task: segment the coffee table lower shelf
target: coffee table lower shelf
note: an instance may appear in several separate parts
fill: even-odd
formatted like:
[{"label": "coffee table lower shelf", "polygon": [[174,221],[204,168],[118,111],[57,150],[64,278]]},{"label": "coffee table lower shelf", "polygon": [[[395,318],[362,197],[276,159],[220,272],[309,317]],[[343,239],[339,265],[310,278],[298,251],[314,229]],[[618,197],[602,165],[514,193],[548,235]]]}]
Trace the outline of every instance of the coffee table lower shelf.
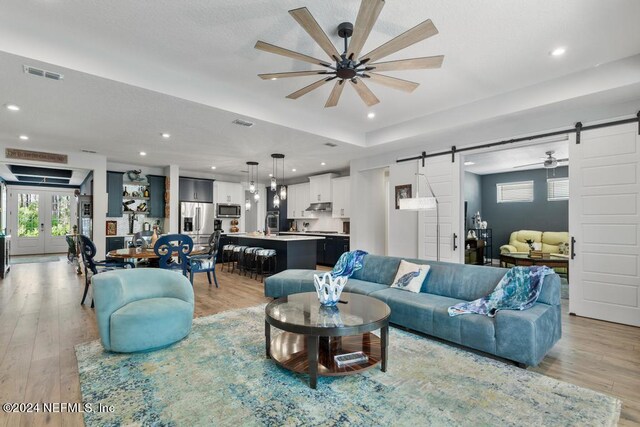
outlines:
[{"label": "coffee table lower shelf", "polygon": [[[355,374],[371,368],[380,363],[382,359],[380,338],[370,332],[362,335],[337,337],[319,337],[317,371],[317,376],[335,376]],[[309,336],[287,332],[283,332],[270,342],[270,357],[281,366],[289,370],[300,373],[311,374],[309,367],[309,357],[308,340]],[[368,361],[362,363],[338,367],[333,359],[335,355],[350,353],[362,350],[369,357]]]}]

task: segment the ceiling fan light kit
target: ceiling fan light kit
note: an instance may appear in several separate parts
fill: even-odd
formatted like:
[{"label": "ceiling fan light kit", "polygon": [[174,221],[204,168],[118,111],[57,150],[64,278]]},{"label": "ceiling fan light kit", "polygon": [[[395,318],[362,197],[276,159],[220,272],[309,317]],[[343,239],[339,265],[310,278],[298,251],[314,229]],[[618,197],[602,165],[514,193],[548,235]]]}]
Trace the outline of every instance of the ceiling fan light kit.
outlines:
[{"label": "ceiling fan light kit", "polygon": [[286,96],[290,99],[297,99],[331,81],[336,80],[325,104],[325,108],[337,106],[347,80],[366,105],[371,106],[381,102],[363,81],[366,79],[387,87],[407,92],[413,92],[420,84],[380,74],[379,71],[393,71],[441,68],[444,56],[425,57],[377,63],[373,61],[381,59],[437,34],[438,31],[431,20],[426,20],[366,54],[360,56],[361,51],[385,4],[385,0],[362,0],[356,20],[355,25],[349,22],[340,23],[337,28],[337,33],[344,41],[344,52],[340,53],[306,7],[290,10],[290,14],[331,59],[332,63],[260,41],[255,44],[256,49],[321,66],[328,70],[316,70],[261,74],[257,75],[264,80],[276,80],[282,78],[322,75],[327,76]]}]

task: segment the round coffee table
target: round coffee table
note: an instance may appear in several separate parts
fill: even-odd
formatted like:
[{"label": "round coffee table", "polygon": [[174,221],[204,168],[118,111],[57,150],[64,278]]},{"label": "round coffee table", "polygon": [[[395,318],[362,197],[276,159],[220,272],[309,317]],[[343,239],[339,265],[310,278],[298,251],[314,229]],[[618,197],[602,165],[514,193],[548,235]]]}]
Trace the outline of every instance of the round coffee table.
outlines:
[{"label": "round coffee table", "polygon": [[[381,363],[381,370],[386,373],[388,353],[388,328],[391,309],[383,302],[368,296],[350,293],[343,293],[338,304],[333,307],[325,307],[319,303],[316,293],[301,293],[274,300],[265,307],[265,333],[266,355],[284,368],[300,373],[307,373],[310,377],[310,387],[316,389],[317,376],[330,376],[355,374]],[[368,360],[361,363],[343,366],[338,366],[334,359],[336,355],[351,353],[361,351],[368,355]],[[271,326],[284,331],[271,340]],[[378,329],[382,331],[380,338],[370,332]]]}]

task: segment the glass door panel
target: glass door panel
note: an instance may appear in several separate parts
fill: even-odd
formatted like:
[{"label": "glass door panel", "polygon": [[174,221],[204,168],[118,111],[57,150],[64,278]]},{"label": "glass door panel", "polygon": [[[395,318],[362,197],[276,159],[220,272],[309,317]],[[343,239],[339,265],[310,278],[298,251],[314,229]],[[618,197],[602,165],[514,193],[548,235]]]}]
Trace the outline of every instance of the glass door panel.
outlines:
[{"label": "glass door panel", "polygon": [[41,193],[36,191],[29,191],[25,192],[20,192],[16,194],[14,209],[17,214],[14,222],[15,226],[14,233],[15,237],[14,254],[39,254],[44,253],[44,233],[43,208],[42,204],[43,200]]}]

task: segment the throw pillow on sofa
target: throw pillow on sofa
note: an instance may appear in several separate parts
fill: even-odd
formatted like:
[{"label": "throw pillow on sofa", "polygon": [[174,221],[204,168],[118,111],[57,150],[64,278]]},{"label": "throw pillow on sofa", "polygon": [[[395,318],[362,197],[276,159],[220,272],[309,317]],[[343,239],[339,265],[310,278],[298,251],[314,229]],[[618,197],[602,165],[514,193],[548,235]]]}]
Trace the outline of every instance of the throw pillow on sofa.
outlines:
[{"label": "throw pillow on sofa", "polygon": [[399,267],[391,287],[405,290],[416,293],[419,293],[423,283],[429,271],[430,266],[416,264],[401,260]]}]

